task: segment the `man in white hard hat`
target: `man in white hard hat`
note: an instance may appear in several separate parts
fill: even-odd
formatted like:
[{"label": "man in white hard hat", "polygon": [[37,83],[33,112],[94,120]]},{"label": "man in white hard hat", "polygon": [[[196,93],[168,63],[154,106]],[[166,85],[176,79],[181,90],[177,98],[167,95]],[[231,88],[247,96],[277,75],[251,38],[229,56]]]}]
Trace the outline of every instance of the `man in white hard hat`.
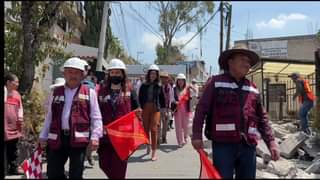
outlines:
[{"label": "man in white hard hat", "polygon": [[102,119],[95,91],[80,83],[84,76],[85,67],[81,59],[74,57],[67,60],[64,64],[64,72],[63,72],[66,83],[55,88],[51,96],[47,114],[44,125],[39,138],[40,144],[43,148],[47,146],[47,172],[48,178],[58,178],[56,179],[66,178],[65,174],[64,166],[69,157],[69,178],[82,179],[86,149],[89,144],[92,150],[97,150],[99,143],[99,139],[102,135]]}]

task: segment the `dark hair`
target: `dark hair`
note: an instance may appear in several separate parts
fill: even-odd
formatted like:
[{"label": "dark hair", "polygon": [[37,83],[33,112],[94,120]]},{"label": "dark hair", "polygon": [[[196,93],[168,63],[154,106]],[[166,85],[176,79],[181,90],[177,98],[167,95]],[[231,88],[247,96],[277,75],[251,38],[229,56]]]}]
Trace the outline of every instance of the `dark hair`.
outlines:
[{"label": "dark hair", "polygon": [[14,81],[19,78],[14,74],[12,73],[7,73],[5,76],[5,83],[8,81]]},{"label": "dark hair", "polygon": [[179,84],[178,86],[178,81],[179,79],[177,79],[176,82],[176,87],[180,90],[185,88],[186,86],[186,80],[184,79],[180,79],[183,80],[184,82],[184,84],[182,88],[180,88]]},{"label": "dark hair", "polygon": [[[122,69],[121,69],[123,76],[123,81],[121,83],[121,87],[123,92],[126,92],[127,88],[127,76],[124,70]],[[111,87],[110,73],[105,80],[105,84],[108,89],[112,88]]]},{"label": "dark hair", "polygon": [[151,83],[150,75],[151,71],[155,71],[157,73],[157,77],[154,82],[157,83],[161,82],[160,81],[159,71],[153,70],[148,70],[147,75],[146,73],[146,78],[145,78],[147,83]]}]

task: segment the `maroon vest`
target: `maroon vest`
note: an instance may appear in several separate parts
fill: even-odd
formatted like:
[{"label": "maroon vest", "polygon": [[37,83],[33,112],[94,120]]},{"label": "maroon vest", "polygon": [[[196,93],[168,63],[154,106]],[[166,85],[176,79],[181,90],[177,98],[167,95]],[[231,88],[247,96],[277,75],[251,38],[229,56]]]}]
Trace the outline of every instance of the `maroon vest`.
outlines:
[{"label": "maroon vest", "polygon": [[[82,84],[75,94],[73,100],[71,108],[69,123],[70,131],[70,143],[71,147],[85,147],[88,145],[90,136],[90,105],[89,88]],[[53,94],[52,109],[51,107],[52,113],[52,120],[49,133],[48,140],[48,144],[51,149],[59,149],[61,145],[61,120],[65,99],[64,90],[64,86],[60,86],[55,88]]]},{"label": "maroon vest", "polygon": [[[214,90],[213,95],[216,99],[213,100],[213,110],[212,108],[213,115],[211,121],[212,122],[211,129],[213,141],[220,142],[232,142],[236,143],[241,141],[241,136],[243,136],[249,144],[257,145],[257,140],[260,135],[257,128],[258,121],[257,108],[257,104],[260,97],[258,91],[253,83],[246,79],[241,89],[240,90],[238,86],[235,82],[229,75],[223,74],[214,77]],[[238,91],[241,91],[243,95],[243,104],[240,103],[240,97]],[[241,117],[243,117],[243,129],[240,128],[241,124]]]},{"label": "maroon vest", "polygon": [[[112,107],[110,91],[107,87],[104,87],[99,89],[98,98],[99,105],[101,112],[103,124],[103,126],[105,126],[124,115],[130,112],[131,110],[131,95],[130,91],[125,92],[127,93],[121,92],[120,97],[116,102],[115,105],[114,110]],[[108,135],[107,137],[106,132],[104,128],[103,129],[103,137],[99,139],[100,144],[104,143],[108,143],[110,141]]]}]

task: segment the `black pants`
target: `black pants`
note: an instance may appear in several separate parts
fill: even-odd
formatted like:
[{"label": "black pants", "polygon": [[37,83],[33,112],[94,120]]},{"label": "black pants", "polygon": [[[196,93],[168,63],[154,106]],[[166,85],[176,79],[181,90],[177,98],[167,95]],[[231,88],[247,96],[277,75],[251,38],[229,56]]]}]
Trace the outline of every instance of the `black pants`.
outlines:
[{"label": "black pants", "polygon": [[7,141],[4,142],[4,150],[5,158],[4,156],[5,166],[5,173],[6,175],[9,170],[9,173],[12,172],[16,171],[18,166],[16,160],[17,162],[17,156],[18,158],[17,151],[17,145],[19,138]]},{"label": "black pants", "polygon": [[86,147],[80,148],[74,148],[70,147],[70,143],[69,138],[71,137],[62,134],[61,139],[62,144],[59,150],[53,150],[48,147],[47,152],[47,174],[48,178],[64,179],[66,177],[64,173],[65,171],[64,166],[68,158],[70,158],[69,161],[69,178],[72,179],[82,179],[83,172],[84,168],[84,163],[86,152]]}]

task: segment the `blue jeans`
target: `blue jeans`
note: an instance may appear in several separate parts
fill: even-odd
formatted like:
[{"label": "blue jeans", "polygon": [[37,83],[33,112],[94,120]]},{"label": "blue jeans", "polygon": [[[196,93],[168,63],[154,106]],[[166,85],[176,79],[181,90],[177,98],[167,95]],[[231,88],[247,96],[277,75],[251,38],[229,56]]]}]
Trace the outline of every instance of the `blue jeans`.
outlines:
[{"label": "blue jeans", "polygon": [[213,152],[212,154],[213,158],[213,162],[223,179],[227,178],[228,179],[233,179],[233,175],[235,171],[235,178],[248,178],[252,179],[256,177],[256,147],[247,145],[245,142],[237,143],[221,143],[213,142],[212,145]]},{"label": "blue jeans", "polygon": [[301,130],[305,130],[308,129],[308,124],[309,120],[308,115],[309,112],[313,106],[313,101],[305,100],[301,106],[299,112],[299,116],[300,120]]}]

